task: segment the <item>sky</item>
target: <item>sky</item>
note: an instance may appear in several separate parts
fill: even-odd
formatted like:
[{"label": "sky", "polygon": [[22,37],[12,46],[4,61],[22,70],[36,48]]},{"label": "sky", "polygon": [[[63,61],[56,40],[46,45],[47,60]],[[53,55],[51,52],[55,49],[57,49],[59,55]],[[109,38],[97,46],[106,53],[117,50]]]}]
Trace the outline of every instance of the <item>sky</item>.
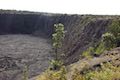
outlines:
[{"label": "sky", "polygon": [[0,0],[0,9],[7,9],[22,10],[32,11],[43,12],[58,13],[76,14],[96,14],[100,15],[98,14],[103,15],[120,15],[120,0]]}]

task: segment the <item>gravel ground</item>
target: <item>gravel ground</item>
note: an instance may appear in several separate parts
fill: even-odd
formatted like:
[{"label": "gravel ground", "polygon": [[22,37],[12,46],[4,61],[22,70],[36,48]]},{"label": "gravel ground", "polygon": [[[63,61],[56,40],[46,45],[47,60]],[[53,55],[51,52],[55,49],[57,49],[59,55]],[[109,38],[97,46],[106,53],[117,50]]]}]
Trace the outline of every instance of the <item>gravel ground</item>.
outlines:
[{"label": "gravel ground", "polygon": [[22,79],[22,74],[25,66],[28,66],[29,72],[29,77],[32,77],[39,74],[43,71],[48,67],[49,62],[52,58],[50,54],[51,50],[51,45],[49,40],[44,38],[31,36],[32,35],[22,35],[18,34],[20,35],[0,35],[0,80],[22,80],[21,77]]}]

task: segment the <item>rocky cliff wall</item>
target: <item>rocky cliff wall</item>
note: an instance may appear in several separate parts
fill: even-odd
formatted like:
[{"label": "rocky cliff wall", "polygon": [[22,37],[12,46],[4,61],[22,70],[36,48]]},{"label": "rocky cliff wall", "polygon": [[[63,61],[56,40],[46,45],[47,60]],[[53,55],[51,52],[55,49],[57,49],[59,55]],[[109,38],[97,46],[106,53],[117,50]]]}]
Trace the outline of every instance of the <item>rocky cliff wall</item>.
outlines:
[{"label": "rocky cliff wall", "polygon": [[68,63],[74,62],[78,60],[79,59],[79,55],[86,49],[91,45],[92,45],[93,42],[97,42],[101,39],[101,35],[106,31],[108,26],[110,25],[111,21],[115,18],[119,18],[119,16],[105,16],[81,15],[76,15],[58,14],[40,13],[29,12],[15,11],[6,11],[2,10],[4,11],[0,11],[0,34],[30,34],[40,36],[42,35],[50,37],[53,32],[53,25],[56,23],[60,23],[64,24],[66,31],[67,31],[63,45],[64,45],[62,50],[63,50],[66,56],[65,57],[65,62]]}]

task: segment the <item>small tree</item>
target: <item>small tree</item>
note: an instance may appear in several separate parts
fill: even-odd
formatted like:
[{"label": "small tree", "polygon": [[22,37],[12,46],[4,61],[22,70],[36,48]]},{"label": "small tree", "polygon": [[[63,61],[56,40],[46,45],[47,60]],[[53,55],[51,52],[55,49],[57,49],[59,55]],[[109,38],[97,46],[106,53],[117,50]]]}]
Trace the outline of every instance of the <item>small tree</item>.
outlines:
[{"label": "small tree", "polygon": [[[55,52],[55,60],[53,61],[54,63],[53,63],[54,65],[57,66],[57,64],[55,64],[56,62],[59,63],[60,60],[59,60],[59,55],[61,54],[58,52],[59,49],[62,48],[62,41],[64,38],[65,35],[64,35],[65,31],[64,31],[64,25],[60,23],[59,24],[56,24],[54,25],[54,30],[55,32],[52,34],[52,40],[53,40],[53,48],[54,48],[54,52]],[[58,65],[59,65],[59,64]]]},{"label": "small tree", "polygon": [[118,46],[120,46],[120,20],[114,20],[111,25],[109,29],[109,33],[110,32],[114,35],[116,39],[115,40],[115,44]]},{"label": "small tree", "polygon": [[120,21],[118,20],[113,20],[113,21],[110,27],[109,28],[109,32],[111,33],[116,37],[120,36],[119,33],[120,35]]},{"label": "small tree", "polygon": [[62,46],[62,40],[63,40],[65,35],[64,34],[64,25],[60,23],[59,24],[55,24],[54,27],[55,28],[55,32],[52,36],[53,43],[53,47],[55,51],[55,57],[57,61],[58,59],[58,48],[59,50]]},{"label": "small tree", "polygon": [[111,33],[108,33],[108,32],[102,35],[102,42],[103,42],[105,47],[108,49],[112,48],[116,46],[115,40],[115,36]]}]

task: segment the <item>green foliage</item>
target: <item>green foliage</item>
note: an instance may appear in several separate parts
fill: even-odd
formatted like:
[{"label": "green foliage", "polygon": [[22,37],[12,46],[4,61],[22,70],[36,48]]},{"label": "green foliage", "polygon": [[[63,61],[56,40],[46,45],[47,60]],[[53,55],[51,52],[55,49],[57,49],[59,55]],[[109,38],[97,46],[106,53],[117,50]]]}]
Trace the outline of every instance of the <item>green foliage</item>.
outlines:
[{"label": "green foliage", "polygon": [[86,58],[91,58],[91,54],[95,53],[94,52],[94,48],[93,47],[89,47],[87,50],[82,53],[82,56]]},{"label": "green foliage", "polygon": [[118,37],[120,32],[120,21],[118,20],[114,20],[109,28],[109,32],[110,32],[116,37]]},{"label": "green foliage", "polygon": [[80,73],[76,68],[75,71],[73,75],[72,76],[72,80],[85,80],[85,77],[82,75]]},{"label": "green foliage", "polygon": [[[109,63],[104,63],[106,64],[101,64],[101,67],[94,70],[89,70],[82,73],[84,74],[80,74],[80,73],[76,68],[74,71],[71,75],[72,75],[71,78],[71,80],[119,80],[120,78],[120,67],[116,66],[113,66],[113,65]],[[49,70],[49,69],[45,71],[41,76],[40,74],[37,78],[36,76],[36,80],[70,80],[66,78],[67,73],[66,69],[63,65],[59,70],[53,71],[55,70]]]},{"label": "green foliage", "polygon": [[95,54],[101,55],[99,54],[103,53],[105,50],[109,50],[117,46],[119,46],[120,40],[120,21],[116,20],[117,21],[113,21],[111,25],[109,27],[108,33],[107,31],[106,33],[102,35],[102,39],[100,43],[94,50],[95,50]]},{"label": "green foliage", "polygon": [[84,75],[86,79],[87,80],[119,80],[120,78],[120,68],[116,66],[114,66],[109,63],[102,65],[101,69],[99,70],[92,71],[86,72],[88,73]]},{"label": "green foliage", "polygon": [[[66,75],[66,71],[65,67],[62,66],[62,62],[59,60],[58,59],[58,49],[62,47],[62,41],[64,38],[64,25],[60,24],[56,24],[54,25],[55,29],[55,33],[51,36],[53,36],[53,45],[56,55],[56,59],[51,61],[52,66],[53,64],[53,69],[55,70],[48,70],[38,77],[37,76],[37,80],[67,80]],[[120,22],[118,21],[113,21],[113,22],[109,28],[109,31],[102,35],[102,39],[98,45],[94,47],[89,47],[86,51],[85,50],[82,54],[83,57],[90,58],[95,54],[99,55],[105,51],[106,50],[108,50],[117,46],[120,41]],[[71,74],[72,76],[72,80],[120,80],[120,67],[114,66],[109,63],[105,64],[101,64],[101,68],[97,68],[96,70],[90,70],[86,71],[86,70],[82,73],[84,74],[79,74],[81,73],[77,71],[79,70],[75,70],[75,72]],[[84,66],[82,67],[86,67],[88,66]],[[57,69],[58,68],[60,69]]]},{"label": "green foliage", "polygon": [[91,58],[95,55],[98,56],[103,53],[106,49],[106,48],[103,42],[101,41],[98,45],[93,47],[89,47],[87,50],[82,53],[82,56],[86,58]]},{"label": "green foliage", "polygon": [[99,42],[101,43],[95,48],[95,53],[93,54],[99,55],[103,53],[106,49],[103,42]]},{"label": "green foliage", "polygon": [[113,34],[115,37],[115,45],[120,46],[119,44],[120,42],[120,21],[118,20],[114,20],[109,28],[109,32]]},{"label": "green foliage", "polygon": [[28,80],[28,66],[25,66],[24,70],[23,71],[23,80]]},{"label": "green foliage", "polygon": [[52,36],[53,43],[53,47],[55,51],[56,59],[57,61],[58,59],[58,49],[62,47],[62,40],[63,40],[65,35],[63,34],[65,33],[64,29],[64,25],[60,23],[58,24],[56,24],[54,25],[55,31],[53,35],[52,34],[53,38]]},{"label": "green foliage", "polygon": [[65,33],[64,30],[64,25],[60,23],[59,24],[55,24],[54,26],[55,30],[55,33],[51,36],[53,36],[52,41],[53,39],[53,47],[56,48],[61,48],[62,46],[62,40],[63,40],[65,35],[63,34]]},{"label": "green foliage", "polygon": [[64,64],[59,60],[53,60],[50,62],[52,66],[53,71],[54,70],[59,70],[59,68]]},{"label": "green foliage", "polygon": [[60,54],[64,54],[62,53],[58,53],[58,49],[62,48],[62,40],[63,40],[65,36],[64,33],[65,33],[64,29],[64,25],[60,23],[58,24],[56,24],[54,25],[55,31],[52,35],[53,46],[55,54],[55,60],[54,60],[51,62],[53,66],[53,70],[54,68],[55,70],[59,68],[60,66],[60,62],[58,58]]},{"label": "green foliage", "polygon": [[114,35],[112,33],[108,33],[108,32],[102,35],[102,41],[103,41],[106,48],[109,49],[115,47],[115,39],[116,39]]},{"label": "green foliage", "polygon": [[36,78],[36,80],[67,80],[66,77],[66,70],[64,66],[62,66],[60,70],[56,71],[48,70],[41,75]]}]

